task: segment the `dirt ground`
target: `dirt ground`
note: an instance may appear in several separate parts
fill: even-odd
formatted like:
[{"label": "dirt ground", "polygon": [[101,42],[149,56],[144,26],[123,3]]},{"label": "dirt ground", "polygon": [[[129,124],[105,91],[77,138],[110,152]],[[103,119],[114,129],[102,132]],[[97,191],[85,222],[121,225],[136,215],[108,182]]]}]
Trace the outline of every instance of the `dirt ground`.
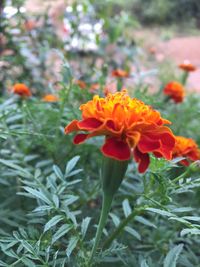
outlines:
[{"label": "dirt ground", "polygon": [[160,43],[157,46],[157,48],[158,52],[163,53],[165,57],[170,58],[176,62],[178,64],[182,63],[184,60],[188,60],[193,64],[199,68],[194,72],[190,73],[190,75],[188,81],[188,87],[192,89],[193,90],[200,92],[200,37],[180,37],[178,38],[174,38],[166,42]]},{"label": "dirt ground", "polygon": [[188,34],[184,33],[175,32],[168,40],[162,40],[161,36],[163,32],[155,30],[145,29],[136,33],[136,38],[142,40],[144,47],[148,50],[152,48],[155,54],[155,58],[159,61],[166,60],[164,59],[169,59],[173,61],[178,65],[184,61],[184,60],[188,60],[198,68],[195,72],[191,72],[188,79],[188,84],[187,86],[189,90],[199,92],[200,94],[200,33],[198,37],[197,35],[192,36]]}]

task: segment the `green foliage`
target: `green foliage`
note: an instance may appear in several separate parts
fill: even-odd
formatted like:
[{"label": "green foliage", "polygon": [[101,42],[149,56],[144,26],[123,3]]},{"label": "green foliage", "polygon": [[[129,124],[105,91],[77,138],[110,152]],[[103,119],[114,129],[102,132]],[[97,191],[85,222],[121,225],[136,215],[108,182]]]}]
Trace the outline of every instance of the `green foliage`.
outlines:
[{"label": "green foliage", "polygon": [[[81,14],[79,3],[73,3],[72,21],[73,31],[66,42],[60,40],[55,33],[52,25],[47,23],[49,19],[44,15],[44,24],[31,33],[23,32],[16,36],[11,34],[11,21],[4,22],[4,33],[7,39],[8,47],[16,51],[12,56],[4,55],[2,60],[10,64],[8,69],[4,69],[2,82],[0,102],[0,218],[0,266],[10,266],[87,267],[99,218],[102,200],[100,179],[102,158],[99,149],[103,141],[100,136],[87,141],[84,145],[75,146],[72,141],[72,135],[65,135],[65,126],[74,119],[81,118],[79,106],[94,97],[89,85],[98,81],[100,87],[94,92],[104,97],[104,86],[113,78],[109,76],[112,70],[118,67],[130,70],[129,83],[119,79],[114,81],[127,86],[131,96],[136,97],[160,111],[163,117],[169,119],[172,123],[171,128],[175,134],[193,138],[199,145],[200,141],[199,112],[199,94],[188,94],[183,102],[177,105],[163,95],[163,86],[170,80],[180,80],[179,73],[171,63],[155,66],[144,71],[142,61],[144,54],[140,48],[135,46],[131,31],[137,24],[128,11],[121,12],[120,8],[125,1],[105,1],[102,5],[93,1],[84,1]],[[129,162],[128,170],[119,189],[116,194],[100,244],[91,266],[118,267],[126,266],[155,267],[194,267],[199,266],[200,204],[200,190],[199,163],[194,161],[189,167],[181,166],[182,157],[169,161],[151,156],[151,163],[146,174],[138,174],[137,165],[133,160]],[[79,32],[79,23],[82,19],[94,23],[104,19],[103,32],[94,38],[98,50],[92,51],[80,48],[65,50],[64,46],[70,43]],[[59,80],[50,81],[49,77],[54,76],[54,68],[46,69],[50,76],[45,76],[46,59],[50,50],[55,52],[62,61]],[[33,92],[32,98],[23,98],[7,92],[10,86],[20,81],[26,83]],[[56,94],[60,100],[54,103],[44,102],[40,97],[49,92]],[[164,5],[159,2],[160,14],[167,15],[170,8],[179,1]],[[37,53],[38,65],[26,65],[31,53]],[[156,81],[155,85],[157,92],[150,92],[146,80],[153,77]],[[26,18],[19,11],[13,18],[21,29],[21,24]],[[86,89],[80,89],[74,81],[82,78],[87,84]],[[23,72],[15,72],[12,67],[21,67]],[[111,52],[106,50],[110,44],[114,47]],[[25,58],[23,51],[26,47],[29,51]],[[132,0],[126,5],[131,11]],[[154,10],[150,9],[145,11],[151,15]],[[20,8],[21,1],[14,3]],[[136,71],[130,72],[133,65]],[[108,16],[115,11],[115,16]],[[153,7],[157,7],[155,0]],[[39,69],[39,76],[35,75]]]}]

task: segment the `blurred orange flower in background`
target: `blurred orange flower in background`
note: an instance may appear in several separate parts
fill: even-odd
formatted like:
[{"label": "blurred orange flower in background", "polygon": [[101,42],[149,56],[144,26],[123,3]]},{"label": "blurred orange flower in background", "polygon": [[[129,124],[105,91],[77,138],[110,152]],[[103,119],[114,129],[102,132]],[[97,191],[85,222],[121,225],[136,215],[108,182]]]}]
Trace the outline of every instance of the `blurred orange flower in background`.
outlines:
[{"label": "blurred orange flower in background", "polygon": [[45,102],[57,102],[59,99],[56,95],[50,94],[46,95],[41,99]]},{"label": "blurred orange flower in background", "polygon": [[76,80],[75,83],[77,85],[82,89],[85,89],[87,86],[85,82],[81,80]]},{"label": "blurred orange flower in background", "polygon": [[16,94],[17,94],[23,97],[30,97],[32,95],[30,90],[25,84],[21,83],[18,83],[14,85],[13,88],[13,93]]},{"label": "blurred orange flower in background", "polygon": [[37,22],[33,20],[26,20],[24,23],[24,27],[26,31],[32,31],[33,29],[37,27]]},{"label": "blurred orange flower in background", "polygon": [[191,63],[190,61],[186,60],[181,64],[180,63],[179,68],[187,72],[191,72],[196,70],[198,68],[192,64]]},{"label": "blurred orange flower in background", "polygon": [[120,161],[129,160],[133,154],[135,161],[139,164],[138,169],[140,173],[144,173],[150,164],[149,152],[151,152],[157,157],[163,157],[169,160],[172,158],[172,152],[175,142],[174,136],[171,130],[163,124],[170,124],[170,122],[162,118],[159,112],[146,105],[141,101],[137,99],[133,99],[128,96],[126,90],[112,94],[108,94],[105,98],[101,98],[97,95],[94,96],[92,100],[80,106],[80,110],[82,111],[82,121],[74,120],[65,127],[65,134],[82,131],[87,133],[78,133],[74,138],[74,144],[79,144],[92,137],[97,136],[105,136],[105,142],[101,149],[102,153],[106,156]]},{"label": "blurred orange flower in background", "polygon": [[178,82],[174,81],[169,83],[164,87],[164,91],[163,91],[165,95],[167,95],[172,99],[173,99],[175,103],[179,103],[183,102],[185,95],[185,90],[183,86]]},{"label": "blurred orange flower in background", "polygon": [[175,146],[173,150],[173,158],[180,157],[184,157],[187,159],[182,160],[181,163],[186,166],[188,166],[189,165],[191,161],[195,161],[200,159],[200,150],[198,147],[198,146],[194,140],[190,138],[186,138],[181,136],[177,136],[175,137],[176,139]]},{"label": "blurred orange flower in background", "polygon": [[112,71],[112,76],[115,77],[121,78],[125,78],[129,76],[129,73],[126,71],[121,69],[117,69]]},{"label": "blurred orange flower in background", "polygon": [[99,89],[100,89],[100,84],[98,83],[93,83],[92,85],[91,83],[90,90],[92,92],[93,92]]}]

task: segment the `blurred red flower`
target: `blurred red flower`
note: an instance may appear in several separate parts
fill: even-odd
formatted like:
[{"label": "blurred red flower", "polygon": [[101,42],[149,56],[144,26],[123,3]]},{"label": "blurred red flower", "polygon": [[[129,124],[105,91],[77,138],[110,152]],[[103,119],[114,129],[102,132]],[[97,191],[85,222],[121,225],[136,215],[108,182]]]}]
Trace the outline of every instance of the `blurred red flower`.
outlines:
[{"label": "blurred red flower", "polygon": [[169,96],[175,103],[179,103],[183,102],[185,95],[185,91],[184,87],[178,82],[174,81],[169,83],[164,87],[164,94]]},{"label": "blurred red flower", "polygon": [[198,68],[192,64],[191,63],[190,61],[186,60],[181,64],[180,63],[179,68],[187,72],[191,72],[196,70]]},{"label": "blurred red flower", "polygon": [[190,138],[186,138],[182,136],[175,136],[176,142],[175,141],[175,146],[173,150],[173,158],[181,157],[185,157],[187,159],[182,160],[181,163],[186,166],[187,166],[192,162],[190,161],[195,161],[200,159],[200,150],[198,147],[198,146],[194,140]]},{"label": "blurred red flower", "polygon": [[30,90],[25,84],[21,83],[18,83],[14,85],[13,88],[13,93],[16,94],[17,94],[23,97],[30,97],[32,95]]},{"label": "blurred red flower", "polygon": [[37,27],[37,22],[33,20],[28,20],[24,22],[24,27],[26,31],[31,31],[35,28]]},{"label": "blurred red flower", "polygon": [[114,77],[123,78],[127,78],[129,75],[130,74],[126,71],[121,69],[117,69],[112,71],[112,76]]},{"label": "blurred red flower", "polygon": [[81,80],[76,80],[75,83],[77,85],[82,89],[85,89],[87,86],[85,82]]}]

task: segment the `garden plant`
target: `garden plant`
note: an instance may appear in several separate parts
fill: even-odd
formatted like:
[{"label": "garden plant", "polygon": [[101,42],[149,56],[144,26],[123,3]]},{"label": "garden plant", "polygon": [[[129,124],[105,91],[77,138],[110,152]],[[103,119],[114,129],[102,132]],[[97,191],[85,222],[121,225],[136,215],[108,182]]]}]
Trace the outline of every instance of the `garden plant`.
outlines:
[{"label": "garden plant", "polygon": [[[132,9],[130,2],[123,10],[121,1],[81,1],[63,2],[61,8],[47,6],[43,12],[37,14],[27,12],[25,2],[17,0],[0,2],[1,21],[0,48],[1,61],[0,89],[0,266],[59,267],[200,267],[200,94],[189,90],[188,79],[200,67],[186,60],[179,64],[157,63],[152,54],[144,50],[133,33],[140,25],[137,15],[132,13],[139,3]],[[149,20],[151,16],[144,13],[143,21]]]}]

